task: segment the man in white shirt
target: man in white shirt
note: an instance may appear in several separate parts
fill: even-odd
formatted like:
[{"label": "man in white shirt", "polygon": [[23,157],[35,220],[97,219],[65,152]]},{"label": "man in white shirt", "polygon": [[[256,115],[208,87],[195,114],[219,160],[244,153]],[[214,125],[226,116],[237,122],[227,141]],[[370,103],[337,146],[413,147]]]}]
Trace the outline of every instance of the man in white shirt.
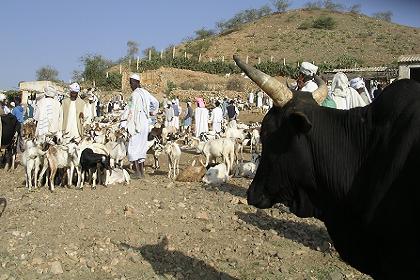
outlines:
[{"label": "man in white shirt", "polygon": [[212,127],[214,132],[219,133],[222,131],[223,111],[222,108],[220,106],[220,102],[216,100],[215,105],[216,107],[212,110],[211,117]]},{"label": "man in white shirt", "polygon": [[297,90],[313,93],[318,87],[314,80],[313,81],[313,76],[317,73],[318,67],[315,65],[311,63],[307,62],[302,62],[300,66],[299,75],[297,79]]},{"label": "man in white shirt", "polygon": [[36,104],[34,111],[34,120],[37,121],[36,134],[40,139],[44,139],[45,135],[49,134],[60,137],[58,134],[61,133],[62,127],[62,122],[61,105],[59,101],[55,97],[57,92],[51,87],[46,87],[44,95]]}]

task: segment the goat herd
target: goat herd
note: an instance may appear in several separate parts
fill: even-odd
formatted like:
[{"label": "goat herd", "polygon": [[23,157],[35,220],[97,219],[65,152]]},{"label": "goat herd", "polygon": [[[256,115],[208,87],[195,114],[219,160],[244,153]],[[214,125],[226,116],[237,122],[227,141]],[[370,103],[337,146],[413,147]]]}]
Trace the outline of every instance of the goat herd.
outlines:
[{"label": "goat herd", "polygon": [[[106,186],[114,184],[130,184],[130,174],[124,167],[124,161],[127,156],[127,149],[128,135],[125,128],[121,127],[120,114],[115,113],[97,118],[93,123],[86,124],[84,128],[84,135],[82,139],[71,139],[65,135],[46,135],[42,137],[35,137],[36,123],[30,119],[23,124],[20,142],[22,148],[21,163],[25,169],[26,186],[28,190],[43,185],[53,191],[57,185],[70,187],[74,185],[82,190],[85,184],[90,184],[93,189],[98,184]],[[239,177],[253,178],[258,165],[260,146],[259,132],[260,126],[258,122],[247,125],[234,122],[225,125],[222,132],[218,134],[212,131],[201,134],[199,138],[193,137],[187,132],[178,132],[172,127],[168,127],[158,124],[151,128],[148,140],[148,153],[153,156],[155,170],[159,169],[159,158],[162,154],[166,154],[168,159],[168,178],[183,182],[202,182],[212,185],[219,185],[225,182],[232,176]],[[180,172],[179,167],[182,151],[195,154],[194,161]],[[249,147],[252,160],[244,163],[243,152],[245,147]],[[205,162],[201,159],[201,155],[205,157]],[[218,159],[222,159],[221,163],[217,164]]]}]

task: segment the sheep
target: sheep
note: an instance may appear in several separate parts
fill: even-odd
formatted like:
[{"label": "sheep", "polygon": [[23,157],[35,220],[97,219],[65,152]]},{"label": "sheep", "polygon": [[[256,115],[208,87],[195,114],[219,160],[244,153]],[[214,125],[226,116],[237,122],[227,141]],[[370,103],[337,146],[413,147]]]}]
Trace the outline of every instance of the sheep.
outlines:
[{"label": "sheep", "polygon": [[208,166],[214,160],[218,157],[222,157],[225,164],[229,173],[233,166],[235,153],[235,146],[234,142],[230,139],[224,138],[217,139],[211,140],[205,143],[200,143],[197,149],[206,157],[206,161],[205,166]]},{"label": "sheep", "polygon": [[235,171],[234,169],[233,176],[236,177],[241,177],[253,179],[255,175],[257,168],[258,168],[260,155],[255,153],[253,153],[251,162],[242,163],[235,166]]},{"label": "sheep", "polygon": [[229,171],[226,165],[227,164],[222,163],[212,167],[210,167],[202,179],[202,182],[209,185],[218,186],[226,182],[229,178]]},{"label": "sheep", "polygon": [[176,177],[179,173],[179,163],[181,155],[181,150],[178,144],[174,142],[170,142],[168,143],[167,143],[164,149],[166,154],[168,155],[168,167],[169,165],[168,178],[170,178],[175,179]]},{"label": "sheep", "polygon": [[[200,160],[193,160],[192,164],[181,170],[176,179],[176,181],[183,182],[200,182],[202,178],[205,174],[206,173],[206,169],[204,163]],[[200,162],[199,163],[196,167],[196,162]]]},{"label": "sheep", "polygon": [[[30,192],[32,188],[32,178],[34,179],[34,188],[36,189],[37,187],[38,175],[41,163],[46,152],[43,152],[37,144],[35,144],[33,140],[28,140],[24,142],[25,149],[22,154],[22,158],[21,162],[25,169],[26,186]],[[32,172],[34,173],[32,177]]]},{"label": "sheep", "polygon": [[109,177],[108,175],[106,179],[107,181],[106,185],[122,184],[123,183],[128,185],[130,182],[130,176],[126,169],[120,168],[112,168],[111,172]]}]

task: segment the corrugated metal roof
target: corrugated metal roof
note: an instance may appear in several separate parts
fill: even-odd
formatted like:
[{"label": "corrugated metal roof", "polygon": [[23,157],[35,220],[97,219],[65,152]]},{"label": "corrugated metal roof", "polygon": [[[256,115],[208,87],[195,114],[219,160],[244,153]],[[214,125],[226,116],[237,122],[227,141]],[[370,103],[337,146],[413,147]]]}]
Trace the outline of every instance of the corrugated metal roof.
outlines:
[{"label": "corrugated metal roof", "polygon": [[331,71],[327,71],[330,72],[344,72],[342,73],[351,72],[383,72],[387,70],[388,68],[389,67],[381,66],[379,67],[367,67],[355,68],[339,69],[335,69]]},{"label": "corrugated metal roof", "polygon": [[403,55],[399,56],[398,61],[399,62],[420,62],[420,54],[413,54],[411,55]]}]

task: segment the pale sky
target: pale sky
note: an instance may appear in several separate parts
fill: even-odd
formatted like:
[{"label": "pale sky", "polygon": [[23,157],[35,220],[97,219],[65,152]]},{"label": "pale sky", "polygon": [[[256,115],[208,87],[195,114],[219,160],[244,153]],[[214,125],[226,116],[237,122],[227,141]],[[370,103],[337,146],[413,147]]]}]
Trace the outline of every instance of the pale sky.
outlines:
[{"label": "pale sky", "polygon": [[[177,44],[186,38],[193,35],[194,31],[203,27],[214,28],[217,21],[230,18],[241,10],[260,7],[265,4],[270,4],[270,0],[214,0],[210,1],[190,0],[157,0],[153,1],[131,0],[120,1],[102,0],[74,0],[70,1],[56,0],[1,0],[0,8],[0,89],[17,88],[19,82],[34,80],[36,70],[45,65],[51,65],[59,71],[59,78],[69,83],[73,70],[81,70],[80,57],[87,54],[100,54],[109,59],[116,60],[126,54],[126,41],[133,40],[139,42],[141,50],[154,45],[158,50],[166,48],[169,44]],[[361,3],[362,13],[369,15],[389,10],[393,12],[393,22],[409,26],[420,27],[420,1],[402,0],[398,1],[384,0],[374,0],[362,1],[349,0],[345,1],[333,1],[348,6],[352,4]],[[290,9],[300,8],[308,1],[292,0]]]}]

